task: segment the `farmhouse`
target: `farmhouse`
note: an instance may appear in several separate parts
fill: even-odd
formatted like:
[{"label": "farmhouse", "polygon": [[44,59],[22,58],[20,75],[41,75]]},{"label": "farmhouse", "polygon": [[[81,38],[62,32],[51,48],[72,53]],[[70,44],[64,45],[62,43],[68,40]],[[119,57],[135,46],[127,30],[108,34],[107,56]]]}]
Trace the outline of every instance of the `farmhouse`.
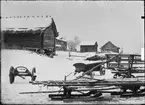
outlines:
[{"label": "farmhouse", "polygon": [[80,52],[96,52],[97,54],[98,50],[98,43],[96,41],[95,43],[89,42],[83,42],[82,44],[81,42],[80,48]]},{"label": "farmhouse", "polygon": [[67,50],[67,41],[61,38],[58,38],[57,36],[56,41],[56,50],[60,50],[65,51]]},{"label": "farmhouse", "polygon": [[38,50],[43,50],[47,51],[51,50],[51,51],[55,52],[55,39],[58,35],[57,29],[54,21],[53,18],[47,16],[45,17],[39,17],[41,18],[35,17],[24,17],[14,18],[2,19],[2,33],[4,44],[7,47],[12,47],[17,46],[19,48],[33,49]]},{"label": "farmhouse", "polygon": [[110,41],[107,42],[107,43],[103,45],[100,49],[101,49],[101,52],[114,52],[119,53],[119,50],[120,48],[116,46]]}]

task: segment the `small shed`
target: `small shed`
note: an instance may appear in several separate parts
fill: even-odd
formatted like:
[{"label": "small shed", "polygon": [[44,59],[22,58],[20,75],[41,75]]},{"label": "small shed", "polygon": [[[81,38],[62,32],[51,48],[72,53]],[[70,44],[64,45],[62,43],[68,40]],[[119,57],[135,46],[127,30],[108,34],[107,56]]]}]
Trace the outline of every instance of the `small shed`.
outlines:
[{"label": "small shed", "polygon": [[80,45],[80,52],[96,52],[97,54],[98,50],[98,43],[96,41],[95,43],[89,42],[82,42]]},{"label": "small shed", "polygon": [[100,49],[101,49],[101,52],[114,52],[119,53],[119,50],[120,48],[116,46],[110,41],[107,42],[107,43],[103,45]]},{"label": "small shed", "polygon": [[67,41],[59,37],[57,37],[55,43],[56,41],[56,50],[60,50],[65,51],[67,50]]}]

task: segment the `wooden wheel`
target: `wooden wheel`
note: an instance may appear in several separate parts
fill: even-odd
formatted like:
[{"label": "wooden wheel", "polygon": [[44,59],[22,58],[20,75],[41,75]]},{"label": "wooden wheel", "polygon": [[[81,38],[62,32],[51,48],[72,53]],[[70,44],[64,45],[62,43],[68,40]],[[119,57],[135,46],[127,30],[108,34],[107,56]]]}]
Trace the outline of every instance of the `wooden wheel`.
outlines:
[{"label": "wooden wheel", "polygon": [[36,70],[35,66],[32,70],[31,81],[35,81],[36,77]]},{"label": "wooden wheel", "polygon": [[112,77],[115,78],[121,77],[121,74],[119,72],[117,73]]},{"label": "wooden wheel", "polygon": [[15,70],[13,66],[10,67],[9,76],[10,84],[12,84],[13,83],[15,78],[15,73],[14,75],[15,71]]}]

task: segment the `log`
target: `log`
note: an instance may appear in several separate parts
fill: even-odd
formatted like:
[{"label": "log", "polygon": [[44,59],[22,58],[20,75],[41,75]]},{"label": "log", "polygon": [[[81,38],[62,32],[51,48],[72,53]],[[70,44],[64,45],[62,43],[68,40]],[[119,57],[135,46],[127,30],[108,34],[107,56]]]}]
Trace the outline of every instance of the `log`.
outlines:
[{"label": "log", "polygon": [[[98,90],[99,91],[104,90],[117,89],[119,88],[113,87],[111,88],[101,88],[103,89],[99,88],[90,88],[86,89],[88,88],[84,89],[74,89],[73,92],[81,91],[85,91]],[[63,91],[56,90],[58,91],[45,91],[31,92],[21,92],[18,94],[31,94],[44,93],[52,93],[61,92],[65,92],[62,90]]]},{"label": "log", "polygon": [[[145,82],[143,81],[111,81],[113,82],[110,81],[106,82],[108,81],[104,82],[101,83],[100,81],[100,83],[98,82],[99,83],[95,82],[84,83],[80,83],[74,84],[73,82],[73,85],[70,81],[70,83],[64,83],[66,82],[61,83],[53,84],[55,83],[50,84],[48,83],[44,83],[44,85],[51,86],[58,86],[56,87],[61,86],[96,86],[100,85],[109,86],[122,86],[126,85],[124,86],[133,85],[145,86]],[[32,83],[37,85],[39,84],[36,83]]]},{"label": "log", "polygon": [[135,93],[125,93],[119,96],[122,97],[136,97],[145,96],[145,93],[133,94]]}]

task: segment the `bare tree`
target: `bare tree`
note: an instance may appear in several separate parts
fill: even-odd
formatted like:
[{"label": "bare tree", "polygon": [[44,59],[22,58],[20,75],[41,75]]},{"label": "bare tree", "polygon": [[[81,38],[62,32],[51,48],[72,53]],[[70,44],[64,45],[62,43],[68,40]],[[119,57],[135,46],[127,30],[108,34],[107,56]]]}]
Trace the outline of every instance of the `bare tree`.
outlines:
[{"label": "bare tree", "polygon": [[76,35],[73,40],[69,40],[67,43],[68,45],[68,49],[71,51],[76,51],[76,47],[80,44],[81,41],[80,40]]},{"label": "bare tree", "polygon": [[74,39],[75,48],[79,45],[81,41],[80,41],[79,37],[75,36]]}]

